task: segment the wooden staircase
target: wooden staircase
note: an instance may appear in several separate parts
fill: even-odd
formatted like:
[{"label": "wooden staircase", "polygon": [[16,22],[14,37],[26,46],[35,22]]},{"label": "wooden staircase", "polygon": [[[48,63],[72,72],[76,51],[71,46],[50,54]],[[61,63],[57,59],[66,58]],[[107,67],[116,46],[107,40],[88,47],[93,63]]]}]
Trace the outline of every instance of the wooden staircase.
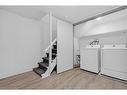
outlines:
[{"label": "wooden staircase", "polygon": [[49,46],[53,48],[52,49],[51,55],[52,56],[51,59],[52,59],[50,64],[50,62],[49,60],[50,60],[49,56],[49,52],[47,52],[49,48],[49,47],[47,49],[45,53],[46,53],[46,57],[42,57],[43,61],[42,62],[38,62],[38,67],[34,68],[33,67],[33,71],[43,78],[50,76],[51,73],[57,64],[56,65],[57,51],[57,41],[56,40],[52,43],[53,44]]}]

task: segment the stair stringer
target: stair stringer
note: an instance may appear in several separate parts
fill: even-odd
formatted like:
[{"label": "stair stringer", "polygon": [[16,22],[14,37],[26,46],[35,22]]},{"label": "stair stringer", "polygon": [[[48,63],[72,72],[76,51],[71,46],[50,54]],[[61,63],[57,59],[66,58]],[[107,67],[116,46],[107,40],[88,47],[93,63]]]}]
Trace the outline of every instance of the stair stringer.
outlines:
[{"label": "stair stringer", "polygon": [[50,74],[51,74],[57,63],[56,60],[56,58],[55,58],[50,65]]},{"label": "stair stringer", "polygon": [[50,76],[51,72],[52,72],[56,65],[56,58],[55,58],[50,65],[50,69],[48,66],[47,69],[45,73],[41,75],[42,77],[42,79],[47,77]]},{"label": "stair stringer", "polygon": [[41,75],[42,77],[42,79],[47,77],[51,75],[50,74],[49,67],[47,67],[47,69],[45,73]]}]

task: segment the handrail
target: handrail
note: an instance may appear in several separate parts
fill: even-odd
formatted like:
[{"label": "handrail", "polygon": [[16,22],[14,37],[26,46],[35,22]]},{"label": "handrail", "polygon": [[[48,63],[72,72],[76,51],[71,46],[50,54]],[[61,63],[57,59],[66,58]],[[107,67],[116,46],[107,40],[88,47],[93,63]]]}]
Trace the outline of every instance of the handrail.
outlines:
[{"label": "handrail", "polygon": [[44,50],[45,54],[50,48],[57,40],[55,37],[54,41]]}]

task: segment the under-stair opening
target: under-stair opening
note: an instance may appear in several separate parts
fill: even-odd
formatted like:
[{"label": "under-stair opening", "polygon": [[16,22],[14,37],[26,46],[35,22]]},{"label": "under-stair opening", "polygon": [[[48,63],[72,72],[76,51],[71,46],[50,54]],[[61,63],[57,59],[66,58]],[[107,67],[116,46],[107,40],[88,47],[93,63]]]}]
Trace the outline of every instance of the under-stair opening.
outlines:
[{"label": "under-stair opening", "polygon": [[52,71],[51,74],[52,75],[58,74],[57,73],[57,64]]}]

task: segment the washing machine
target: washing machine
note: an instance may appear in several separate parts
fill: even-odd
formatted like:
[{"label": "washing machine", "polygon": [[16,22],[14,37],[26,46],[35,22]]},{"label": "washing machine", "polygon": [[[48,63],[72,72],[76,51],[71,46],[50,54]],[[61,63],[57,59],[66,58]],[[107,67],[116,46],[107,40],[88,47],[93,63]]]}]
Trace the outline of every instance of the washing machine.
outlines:
[{"label": "washing machine", "polygon": [[80,64],[80,68],[91,72],[98,73],[99,73],[100,69],[100,45],[88,45],[84,47],[81,47],[80,52],[80,61],[81,59]]},{"label": "washing machine", "polygon": [[127,80],[127,47],[124,45],[104,45],[104,46],[101,50],[101,74],[102,74],[113,77],[118,78],[123,80]]}]

